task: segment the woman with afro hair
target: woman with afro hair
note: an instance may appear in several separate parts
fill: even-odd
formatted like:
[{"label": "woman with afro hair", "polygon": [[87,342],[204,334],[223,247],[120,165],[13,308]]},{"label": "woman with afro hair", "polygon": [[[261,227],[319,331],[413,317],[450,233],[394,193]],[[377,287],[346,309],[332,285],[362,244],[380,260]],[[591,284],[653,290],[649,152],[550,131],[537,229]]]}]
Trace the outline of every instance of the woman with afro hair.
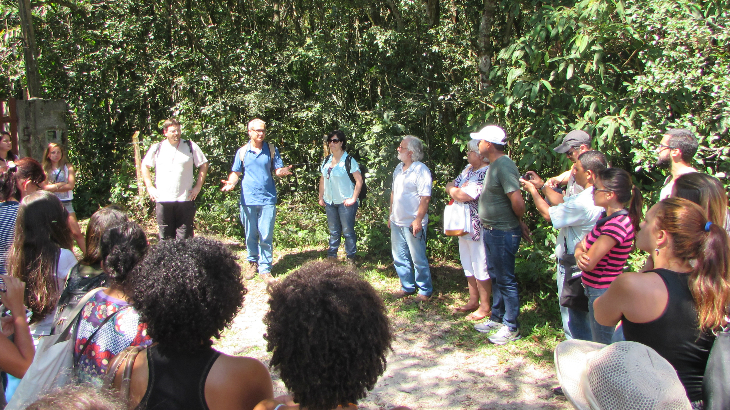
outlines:
[{"label": "woman with afro hair", "polygon": [[[133,364],[129,392],[129,408],[148,409],[202,409],[221,410],[236,409],[251,410],[261,401],[273,397],[272,381],[266,367],[256,359],[222,354],[212,348],[211,338],[218,337],[231,322],[241,308],[246,290],[241,281],[241,270],[234,255],[221,242],[199,237],[190,239],[166,240],[153,247],[129,279],[128,288],[133,305],[148,328],[148,333],[156,343],[135,357]],[[114,388],[121,388],[124,366],[120,366],[114,380]]]},{"label": "woman with afro hair", "polygon": [[386,353],[391,348],[392,333],[383,301],[370,284],[346,267],[332,262],[319,261],[305,265],[273,288],[269,302],[270,308],[264,319],[267,329],[268,352],[272,352],[271,366],[279,371],[281,378],[293,396],[263,401],[254,410],[281,410],[301,408],[309,410],[354,409],[358,400],[363,399],[374,386],[386,368]]}]

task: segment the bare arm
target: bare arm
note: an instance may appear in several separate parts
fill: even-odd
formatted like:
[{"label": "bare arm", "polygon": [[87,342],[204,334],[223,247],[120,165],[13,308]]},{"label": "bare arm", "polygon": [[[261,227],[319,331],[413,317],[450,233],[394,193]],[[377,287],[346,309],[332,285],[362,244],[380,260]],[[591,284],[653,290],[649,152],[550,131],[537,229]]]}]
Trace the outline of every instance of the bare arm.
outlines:
[{"label": "bare arm", "polygon": [[356,203],[358,199],[363,183],[363,179],[360,171],[357,171],[352,174],[355,180],[355,185],[353,195],[352,197],[347,199],[343,202],[345,206],[350,206]]},{"label": "bare arm", "polygon": [[241,172],[231,172],[227,180],[222,180],[223,185],[224,185],[221,189],[222,192],[231,191],[236,185],[241,175]]},{"label": "bare arm", "polygon": [[417,211],[416,218],[411,224],[414,236],[419,233],[422,229],[422,222],[428,210],[428,206],[431,198],[430,196],[421,196],[420,199],[419,206]]},{"label": "bare arm", "polygon": [[0,294],[0,298],[5,306],[10,309],[12,314],[9,319],[9,324],[13,329],[13,343],[6,336],[0,336],[0,350],[2,353],[0,356],[0,368],[6,372],[18,378],[22,378],[33,360],[35,349],[25,314],[25,308],[23,302],[25,283],[14,277],[3,275],[7,290],[4,294]]},{"label": "bare arm", "polygon": [[542,198],[532,180],[525,180],[521,178],[520,182],[527,192],[528,191],[531,195],[536,207],[539,213],[550,223],[551,219],[549,212],[550,205]]},{"label": "bare arm", "polygon": [[318,202],[320,206],[325,206],[325,203],[323,199],[324,193],[324,177],[320,176],[319,185],[319,200]]},{"label": "bare arm", "polygon": [[291,170],[291,166],[292,165],[280,168],[279,168],[275,170],[275,176],[280,177],[286,176],[292,174]]},{"label": "bare arm", "polygon": [[43,189],[52,192],[56,193],[60,193],[67,192],[71,190],[75,187],[75,170],[73,166],[69,164],[65,164],[68,170],[67,181],[65,182],[59,182],[48,184],[43,185]]},{"label": "bare arm", "polygon": [[387,224],[387,225],[390,230],[391,224],[391,218],[393,210],[393,194],[391,190],[390,200],[389,215],[388,213]]},{"label": "bare arm", "polygon": [[151,173],[150,171],[151,167],[146,165],[142,165],[142,171],[143,179],[149,195],[153,201],[157,201],[157,192],[156,188],[153,184],[151,178]]},{"label": "bare arm", "polygon": [[618,244],[618,241],[611,237],[606,235],[600,235],[587,252],[579,254],[580,256],[576,255],[577,265],[583,271],[592,271],[600,261],[612,248]]},{"label": "bare arm", "polygon": [[516,216],[521,221],[525,211],[525,203],[520,190],[516,190],[506,194],[510,200],[512,209]]},{"label": "bare arm", "polygon": [[209,164],[210,163],[206,162],[199,167],[197,180],[196,184],[191,191],[189,195],[189,200],[194,200],[198,195],[203,185],[209,170]]},{"label": "bare arm", "polygon": [[475,199],[467,194],[460,188],[455,186],[453,181],[447,184],[445,189],[448,195],[453,199],[460,202],[467,202]]}]

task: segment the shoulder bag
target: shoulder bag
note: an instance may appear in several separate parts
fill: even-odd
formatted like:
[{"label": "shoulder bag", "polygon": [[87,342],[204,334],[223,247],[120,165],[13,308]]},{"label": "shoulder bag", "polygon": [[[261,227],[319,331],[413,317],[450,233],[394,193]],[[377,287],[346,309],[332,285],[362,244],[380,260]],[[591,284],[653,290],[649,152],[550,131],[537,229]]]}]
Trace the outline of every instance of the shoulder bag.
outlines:
[{"label": "shoulder bag", "polygon": [[75,340],[72,330],[74,331],[84,305],[99,291],[104,288],[97,288],[88,292],[79,302],[68,317],[73,317],[59,334],[42,337],[38,345],[33,361],[18,386],[11,400],[6,407],[7,410],[18,410],[23,409],[35,401],[44,394],[56,388],[62,387],[70,383],[73,378],[73,360]]}]

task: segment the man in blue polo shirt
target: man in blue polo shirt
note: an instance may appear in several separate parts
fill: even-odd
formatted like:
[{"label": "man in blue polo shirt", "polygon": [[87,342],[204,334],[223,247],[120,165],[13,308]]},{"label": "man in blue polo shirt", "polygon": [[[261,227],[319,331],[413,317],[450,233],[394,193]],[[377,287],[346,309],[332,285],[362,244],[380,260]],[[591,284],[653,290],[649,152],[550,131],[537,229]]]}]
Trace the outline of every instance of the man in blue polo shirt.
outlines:
[{"label": "man in blue polo shirt", "polygon": [[273,234],[276,211],[277,194],[273,176],[281,177],[291,174],[290,167],[284,167],[279,151],[270,143],[265,144],[266,126],[264,121],[258,118],[250,121],[248,125],[249,142],[238,150],[228,179],[222,181],[224,185],[221,191],[231,191],[241,178],[240,215],[245,231],[249,265],[246,270],[246,279],[254,278],[257,270],[267,284],[272,283],[271,269],[273,249]]}]

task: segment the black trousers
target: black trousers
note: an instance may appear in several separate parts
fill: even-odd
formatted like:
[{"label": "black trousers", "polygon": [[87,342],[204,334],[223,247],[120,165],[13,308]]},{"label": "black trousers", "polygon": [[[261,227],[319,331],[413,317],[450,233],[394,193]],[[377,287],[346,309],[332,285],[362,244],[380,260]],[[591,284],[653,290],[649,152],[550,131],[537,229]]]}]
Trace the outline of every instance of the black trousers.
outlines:
[{"label": "black trousers", "polygon": [[156,207],[156,214],[158,225],[160,240],[178,238],[178,239],[191,238],[194,234],[194,219],[196,208],[194,201],[186,201],[184,202],[157,202]]}]

